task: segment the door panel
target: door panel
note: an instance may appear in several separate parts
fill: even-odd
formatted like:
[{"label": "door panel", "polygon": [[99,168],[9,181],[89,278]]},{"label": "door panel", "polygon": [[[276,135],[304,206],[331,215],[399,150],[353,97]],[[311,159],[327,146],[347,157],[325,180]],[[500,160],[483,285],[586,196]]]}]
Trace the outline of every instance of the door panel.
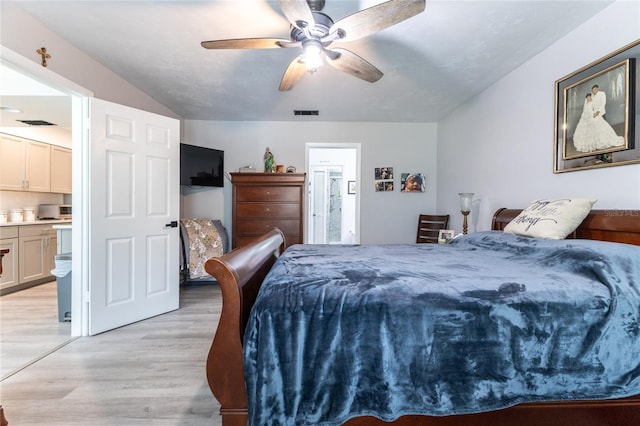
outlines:
[{"label": "door panel", "polygon": [[179,243],[178,228],[164,226],[179,218],[179,124],[177,120],[92,98],[91,103],[91,146],[90,293],[89,334],[94,334],[177,309],[179,304],[179,277],[178,273]]},{"label": "door panel", "polygon": [[311,187],[311,210],[312,217],[310,222],[311,230],[310,234],[312,238],[310,242],[312,244],[322,244],[326,243],[326,217],[325,213],[326,207],[326,171],[324,167],[319,169],[312,169],[311,176],[312,176]]},{"label": "door panel", "polygon": [[[170,291],[171,289],[169,285],[170,281],[170,272],[167,264],[158,263],[170,256],[170,242],[166,235],[147,236],[147,259],[146,263],[147,273],[147,278],[146,291],[147,297],[157,296]],[[157,267],[154,265],[164,265],[164,267]]]},{"label": "door panel", "polygon": [[134,279],[133,274],[133,241],[127,237],[120,239],[110,239],[106,241],[107,245],[107,249],[105,261],[108,274],[106,277],[106,307],[113,307],[120,304],[132,301],[134,293],[133,283]]}]

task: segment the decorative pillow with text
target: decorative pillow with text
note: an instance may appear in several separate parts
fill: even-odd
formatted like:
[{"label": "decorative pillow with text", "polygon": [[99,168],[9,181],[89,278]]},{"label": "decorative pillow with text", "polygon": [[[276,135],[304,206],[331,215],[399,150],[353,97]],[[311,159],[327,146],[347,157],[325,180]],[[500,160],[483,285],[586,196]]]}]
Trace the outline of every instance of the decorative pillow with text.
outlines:
[{"label": "decorative pillow with text", "polygon": [[538,238],[557,239],[564,239],[576,229],[590,212],[593,205],[597,200],[584,198],[572,198],[568,199],[545,199],[535,201],[521,212],[518,216],[506,225],[503,232],[507,233]]}]

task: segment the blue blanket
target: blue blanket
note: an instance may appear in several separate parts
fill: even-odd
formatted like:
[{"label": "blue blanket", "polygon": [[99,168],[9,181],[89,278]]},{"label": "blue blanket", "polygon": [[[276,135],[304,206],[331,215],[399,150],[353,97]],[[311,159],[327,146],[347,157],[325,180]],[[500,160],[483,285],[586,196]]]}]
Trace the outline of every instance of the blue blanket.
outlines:
[{"label": "blue blanket", "polygon": [[448,245],[298,245],[289,248],[278,260],[264,282],[250,316],[244,342],[244,364],[251,425],[337,425],[355,416],[370,415],[389,421],[408,414],[441,415],[483,412],[529,401],[580,399],[607,399],[640,394],[640,246],[581,240],[542,240],[488,231],[457,238]]}]

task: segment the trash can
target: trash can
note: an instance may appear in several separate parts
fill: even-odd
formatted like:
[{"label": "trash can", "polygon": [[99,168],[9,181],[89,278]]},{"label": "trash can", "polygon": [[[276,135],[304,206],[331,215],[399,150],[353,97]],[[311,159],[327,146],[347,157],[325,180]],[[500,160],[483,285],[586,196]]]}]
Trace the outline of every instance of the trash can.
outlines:
[{"label": "trash can", "polygon": [[71,253],[67,253],[63,254],[55,255],[55,269],[50,271],[57,279],[58,311],[59,322],[71,321],[71,258],[72,260]]}]

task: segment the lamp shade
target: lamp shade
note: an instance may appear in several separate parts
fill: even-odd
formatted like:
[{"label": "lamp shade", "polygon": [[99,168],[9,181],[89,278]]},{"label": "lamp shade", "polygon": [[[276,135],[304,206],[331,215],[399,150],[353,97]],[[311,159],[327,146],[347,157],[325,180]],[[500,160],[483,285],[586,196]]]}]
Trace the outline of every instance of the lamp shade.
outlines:
[{"label": "lamp shade", "polygon": [[460,210],[464,212],[468,212],[471,210],[473,195],[474,197],[474,193],[459,193],[460,199]]}]

